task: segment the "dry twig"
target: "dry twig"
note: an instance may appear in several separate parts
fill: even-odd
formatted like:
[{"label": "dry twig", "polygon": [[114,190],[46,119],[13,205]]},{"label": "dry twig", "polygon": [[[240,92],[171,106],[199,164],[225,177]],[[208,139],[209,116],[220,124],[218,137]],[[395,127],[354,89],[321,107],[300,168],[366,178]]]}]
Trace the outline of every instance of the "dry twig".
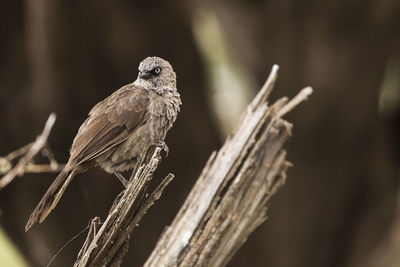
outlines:
[{"label": "dry twig", "polygon": [[[5,157],[0,158],[0,173],[7,173],[2,177],[0,179],[0,190],[6,186],[17,176],[21,176],[26,173],[33,172],[57,172],[61,170],[65,166],[62,164],[58,164],[54,158],[52,153],[50,149],[48,149],[47,140],[53,125],[56,119],[56,115],[53,112],[49,117],[46,123],[42,133],[37,137],[35,142],[29,144],[17,150],[10,153]],[[41,151],[45,153],[49,160],[50,164],[43,164],[37,165],[33,164],[33,158]],[[16,166],[12,167],[12,161],[19,157],[21,157]]]}]

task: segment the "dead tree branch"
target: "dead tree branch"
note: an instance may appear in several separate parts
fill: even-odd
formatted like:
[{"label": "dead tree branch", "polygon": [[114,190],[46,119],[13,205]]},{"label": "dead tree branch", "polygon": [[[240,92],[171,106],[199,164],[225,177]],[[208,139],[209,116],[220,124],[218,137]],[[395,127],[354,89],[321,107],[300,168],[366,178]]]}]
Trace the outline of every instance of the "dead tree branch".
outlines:
[{"label": "dead tree branch", "polygon": [[[99,225],[99,218],[93,219],[89,233],[74,265],[75,267],[90,266],[119,266],[128,249],[129,241],[131,234],[143,216],[154,202],[160,197],[164,189],[173,178],[172,174],[167,175],[160,183],[153,178],[153,174],[161,159],[160,154],[161,149],[157,147],[154,151],[149,161],[133,171],[127,187],[115,200],[105,221],[97,233],[96,229]],[[158,185],[154,190],[151,189]]]},{"label": "dead tree branch", "polygon": [[[61,170],[65,166],[62,164],[58,164],[56,160],[55,160],[51,151],[48,147],[47,139],[54,124],[57,116],[53,113],[49,116],[42,133],[37,137],[35,142],[29,144],[17,150],[10,153],[5,157],[0,157],[0,174],[6,174],[0,178],[0,190],[6,186],[17,176],[21,176],[26,173],[35,172],[57,172]],[[44,152],[49,160],[50,164],[44,164],[36,165],[33,163],[33,159],[40,151]],[[12,167],[12,161],[19,157],[21,157],[15,167]]]},{"label": "dead tree branch", "polygon": [[313,92],[310,87],[304,89],[290,101],[286,98],[281,98],[268,108],[267,98],[273,87],[277,77],[278,65],[274,67],[264,86],[249,106],[243,115],[236,130],[229,136],[220,150],[212,154],[195,185],[171,225],[165,229],[156,246],[146,263],[145,267],[172,266],[211,266],[216,267],[225,265],[253,231],[266,219],[267,205],[269,199],[285,182],[287,169],[291,164],[285,160],[286,152],[281,148],[291,134],[292,125],[281,118],[285,114],[305,99]]}]

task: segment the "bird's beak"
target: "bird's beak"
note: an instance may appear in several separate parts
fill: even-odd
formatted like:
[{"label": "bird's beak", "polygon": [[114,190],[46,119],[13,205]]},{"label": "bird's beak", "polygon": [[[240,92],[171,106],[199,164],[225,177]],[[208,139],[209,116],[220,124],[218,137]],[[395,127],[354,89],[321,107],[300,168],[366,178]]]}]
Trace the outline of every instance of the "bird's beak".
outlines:
[{"label": "bird's beak", "polygon": [[146,80],[149,79],[152,75],[151,73],[147,72],[139,72],[139,78]]}]

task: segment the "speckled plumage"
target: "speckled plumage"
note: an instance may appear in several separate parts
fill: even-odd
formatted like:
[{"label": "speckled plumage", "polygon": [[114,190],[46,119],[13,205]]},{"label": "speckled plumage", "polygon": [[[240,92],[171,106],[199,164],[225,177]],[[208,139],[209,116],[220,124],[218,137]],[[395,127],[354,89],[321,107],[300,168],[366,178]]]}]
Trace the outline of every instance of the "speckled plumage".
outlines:
[{"label": "speckled plumage", "polygon": [[[70,150],[70,158],[64,169],[55,180],[32,213],[25,228],[27,231],[35,222],[42,222],[56,205],[63,193],[75,174],[82,172],[94,166],[99,166],[109,173],[124,171],[134,168],[137,163],[137,158],[143,158],[149,148],[153,146],[162,146],[167,149],[164,140],[168,131],[175,121],[181,105],[181,100],[176,88],[176,75],[171,66],[167,61],[157,57],[149,57],[140,62],[138,78],[131,84],[124,86],[93,107],[88,117],[79,129]],[[156,68],[161,68],[158,74]]]}]

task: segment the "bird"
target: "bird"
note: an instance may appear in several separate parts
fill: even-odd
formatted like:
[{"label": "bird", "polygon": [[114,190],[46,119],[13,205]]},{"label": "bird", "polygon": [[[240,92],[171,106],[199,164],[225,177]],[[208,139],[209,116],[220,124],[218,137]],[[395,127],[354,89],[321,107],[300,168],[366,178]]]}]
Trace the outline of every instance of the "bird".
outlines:
[{"label": "bird", "polygon": [[36,223],[42,223],[56,206],[67,187],[75,175],[84,172],[93,167],[98,166],[108,173],[114,174],[126,185],[126,181],[120,173],[135,168],[143,159],[150,148],[157,146],[163,148],[168,156],[169,149],[165,142],[166,135],[173,125],[177,117],[182,101],[176,87],[176,74],[169,62],[159,57],[148,57],[140,62],[138,69],[138,75],[135,81],[118,89],[108,97],[96,104],[91,110],[87,118],[80,127],[74,139],[70,149],[70,157],[64,168],[56,178],[31,214],[25,227],[26,232]]}]

